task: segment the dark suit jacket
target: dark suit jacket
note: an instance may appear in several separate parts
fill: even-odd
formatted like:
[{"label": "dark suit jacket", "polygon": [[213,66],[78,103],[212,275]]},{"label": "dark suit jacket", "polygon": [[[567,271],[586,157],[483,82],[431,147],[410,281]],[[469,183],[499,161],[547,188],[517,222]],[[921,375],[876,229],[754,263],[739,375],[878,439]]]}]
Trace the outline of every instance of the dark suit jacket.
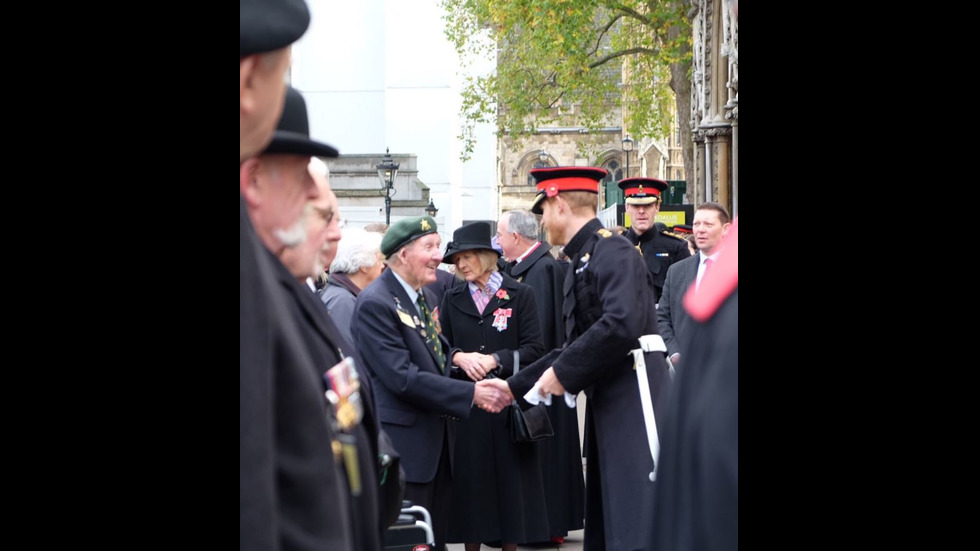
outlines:
[{"label": "dark suit jacket", "polygon": [[658,326],[662,337],[666,343],[668,356],[680,352],[688,341],[693,322],[683,305],[683,298],[688,288],[695,281],[700,260],[700,255],[696,254],[669,266],[657,312]]},{"label": "dark suit jacket", "polygon": [[[453,449],[454,427],[447,425],[451,417],[466,418],[470,415],[474,391],[474,383],[449,378],[449,358],[445,374],[439,369],[434,351],[430,350],[422,334],[423,326],[414,324],[420,315],[392,271],[388,269],[360,293],[353,315],[351,333],[370,373],[381,423],[401,456],[407,483],[428,483],[434,479],[446,436],[450,437],[449,450]],[[431,292],[423,287],[427,303],[434,309],[437,303]],[[444,351],[448,357],[449,347],[441,336]],[[404,316],[413,321],[406,324]]]},{"label": "dark suit jacket", "polygon": [[292,299],[292,309],[315,364],[314,370],[324,391],[323,374],[348,356],[353,357],[361,386],[359,394],[364,414],[360,424],[347,431],[355,440],[361,488],[360,496],[351,495],[354,513],[352,517],[357,549],[381,549],[383,545],[382,508],[379,502],[378,459],[378,441],[380,429],[369,375],[360,356],[335,325],[323,304],[307,285],[296,280],[282,264],[278,263],[276,271],[280,285],[285,293]]},{"label": "dark suit jacket", "polygon": [[326,402],[309,353],[275,276],[268,252],[255,235],[242,202],[240,226],[240,550],[291,549],[354,549],[350,520],[350,505],[341,472],[334,460],[331,444],[334,435],[327,422]]},{"label": "dark suit jacket", "polygon": [[538,317],[545,349],[546,352],[559,347],[564,343],[564,330],[562,322],[564,271],[557,261],[550,253],[551,245],[542,241],[536,250],[521,262],[511,266],[508,273],[516,280],[530,286],[534,291],[538,313]]}]

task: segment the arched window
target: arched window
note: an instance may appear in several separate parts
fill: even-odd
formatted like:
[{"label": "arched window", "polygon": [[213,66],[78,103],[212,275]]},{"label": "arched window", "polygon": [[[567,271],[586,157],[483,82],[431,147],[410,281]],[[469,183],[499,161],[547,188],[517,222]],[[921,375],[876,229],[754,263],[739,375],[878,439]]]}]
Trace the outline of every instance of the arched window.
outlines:
[{"label": "arched window", "polygon": [[605,192],[604,205],[606,208],[622,200],[622,192],[616,184],[624,177],[622,166],[617,159],[611,159],[601,165],[608,173],[604,178],[601,185]]}]

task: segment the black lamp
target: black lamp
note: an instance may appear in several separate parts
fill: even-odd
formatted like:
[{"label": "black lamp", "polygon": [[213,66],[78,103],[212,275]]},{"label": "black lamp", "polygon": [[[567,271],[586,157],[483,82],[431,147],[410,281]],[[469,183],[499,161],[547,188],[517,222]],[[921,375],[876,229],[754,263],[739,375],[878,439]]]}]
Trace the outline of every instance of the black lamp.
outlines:
[{"label": "black lamp", "polygon": [[622,148],[625,153],[626,161],[626,178],[629,178],[629,169],[630,153],[633,149],[634,145],[634,140],[627,135],[622,140]]},{"label": "black lamp", "polygon": [[382,185],[381,191],[385,194],[385,200],[386,224],[390,224],[391,197],[398,191],[393,188],[396,175],[400,164],[393,162],[392,158],[389,153],[390,149],[386,147],[386,152],[381,163],[377,164],[376,166]]},{"label": "black lamp", "polygon": [[435,218],[437,213],[439,209],[435,206],[431,198],[430,199],[429,203],[425,209],[425,211],[430,217]]}]

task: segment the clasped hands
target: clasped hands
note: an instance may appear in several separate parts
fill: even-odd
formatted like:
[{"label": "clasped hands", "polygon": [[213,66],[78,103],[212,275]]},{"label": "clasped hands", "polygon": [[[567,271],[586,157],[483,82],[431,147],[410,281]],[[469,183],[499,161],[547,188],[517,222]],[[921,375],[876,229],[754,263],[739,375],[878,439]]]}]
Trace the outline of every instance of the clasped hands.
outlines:
[{"label": "clasped hands", "polygon": [[453,355],[452,360],[453,365],[459,367],[472,381],[479,381],[484,379],[488,373],[497,367],[497,363],[493,356],[474,352],[458,352]]}]

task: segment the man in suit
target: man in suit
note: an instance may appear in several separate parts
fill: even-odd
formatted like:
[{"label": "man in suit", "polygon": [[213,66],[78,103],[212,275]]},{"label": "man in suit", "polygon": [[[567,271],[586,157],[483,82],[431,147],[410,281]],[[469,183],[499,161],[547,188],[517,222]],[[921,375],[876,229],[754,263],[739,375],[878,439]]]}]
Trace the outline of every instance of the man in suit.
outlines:
[{"label": "man in suit", "polygon": [[668,407],[663,419],[661,464],[655,496],[656,504],[652,523],[655,539],[649,549],[656,551],[738,551],[738,222],[736,218],[718,249],[716,262],[703,277],[699,287],[691,286],[685,294],[684,307],[694,320],[688,344],[683,347],[685,367],[677,373]]},{"label": "man in suit", "polygon": [[[498,222],[496,239],[509,263],[506,270],[513,278],[530,286],[534,291],[545,352],[561,347],[564,341],[564,326],[562,322],[564,271],[550,252],[551,244],[538,240],[539,226],[534,214],[524,209],[504,212]],[[581,460],[581,446],[577,411],[567,407],[563,401],[555,401],[547,408],[555,435],[538,443],[545,486],[551,538],[558,544],[570,531],[583,528],[584,512],[584,482]]]},{"label": "man in suit", "polygon": [[658,333],[653,309],[637,305],[654,304],[652,276],[630,241],[604,228],[597,218],[598,184],[608,173],[603,169],[588,167],[556,167],[531,170],[539,189],[531,211],[540,214],[550,242],[563,246],[572,263],[563,288],[565,344],[506,381],[495,382],[514,395],[523,396],[537,384],[540,397],[585,391],[588,401],[586,420],[587,455],[585,549],[648,549],[652,537],[648,522],[653,513],[654,464],[647,432],[637,428],[646,426],[640,392],[650,392],[654,412],[661,409],[669,382],[665,358],[659,351],[645,354],[646,391],[640,389],[631,351],[640,348],[639,337]]},{"label": "man in suit", "polygon": [[669,266],[691,255],[685,241],[666,230],[666,225],[654,223],[662,202],[661,192],[667,189],[669,183],[657,179],[636,177],[621,180],[618,185],[624,194],[626,210],[631,222],[630,229],[623,235],[640,249],[648,268],[652,275],[655,289],[655,304],[660,298],[666,275]]},{"label": "man in suit", "polygon": [[267,195],[249,187],[244,177],[249,158],[267,146],[284,109],[284,74],[289,62],[289,45],[304,33],[311,17],[303,0],[240,0],[240,484],[240,550],[295,549],[355,549],[349,523],[349,505],[342,478],[331,452],[332,433],[326,421],[325,399],[312,360],[288,306],[288,300],[275,280],[278,260],[269,254],[267,244],[280,251],[295,240],[294,228],[305,202],[318,194],[306,171],[307,159],[287,163],[303,182],[293,182],[288,200],[268,201],[277,211],[264,217],[261,229],[248,217],[248,206]]},{"label": "man in suit", "polygon": [[428,216],[403,219],[391,225],[382,240],[381,253],[386,256],[388,269],[359,294],[352,320],[351,333],[370,373],[382,426],[400,454],[406,477],[405,498],[428,509],[431,514],[437,549],[444,549],[450,505],[455,418],[468,418],[474,404],[490,412],[499,412],[511,402],[508,395],[484,381],[476,383],[450,378],[446,357],[450,347],[438,329],[438,307],[431,291],[424,286],[436,281],[436,272],[443,257],[435,220]]},{"label": "man in suit", "polygon": [[700,282],[708,265],[713,262],[720,250],[719,246],[730,227],[728,211],[717,202],[707,202],[700,205],[695,212],[693,230],[698,247],[699,253],[670,266],[668,270],[657,311],[658,327],[667,347],[667,353],[675,367],[679,367],[681,359],[681,349],[688,345],[690,332],[694,324],[682,304],[684,294],[693,282]]}]

